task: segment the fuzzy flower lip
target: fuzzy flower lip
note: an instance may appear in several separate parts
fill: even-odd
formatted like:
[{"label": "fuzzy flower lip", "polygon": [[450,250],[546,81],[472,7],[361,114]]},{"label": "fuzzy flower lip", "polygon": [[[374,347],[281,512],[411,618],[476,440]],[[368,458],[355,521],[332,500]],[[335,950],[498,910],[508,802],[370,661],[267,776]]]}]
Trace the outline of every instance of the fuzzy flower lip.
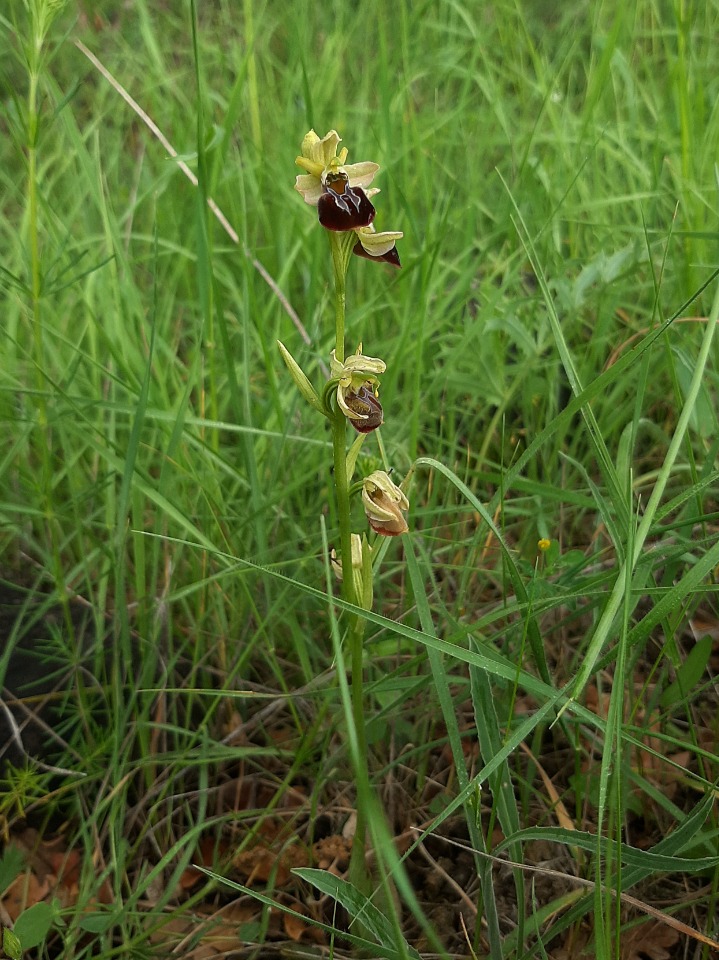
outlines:
[{"label": "fuzzy flower lip", "polygon": [[325,190],[320,197],[317,204],[319,223],[328,230],[345,232],[354,229],[369,227],[377,212],[364,191],[358,187],[352,187],[346,172],[329,172],[325,178]]},{"label": "fuzzy flower lip", "polygon": [[344,363],[337,360],[334,349],[330,356],[331,383],[337,383],[337,403],[342,412],[356,430],[361,433],[368,433],[382,425],[383,413],[381,405],[375,394],[374,386],[379,382],[378,378],[387,368],[383,360],[363,355],[361,343],[354,354],[348,357]]},{"label": "fuzzy flower lip", "polygon": [[400,488],[394,483],[385,471],[375,471],[364,479],[362,487],[362,500],[365,512],[371,527],[378,533],[385,536],[396,536],[407,532],[408,527],[404,514],[409,508],[409,502]]},{"label": "fuzzy flower lip", "polygon": [[348,153],[346,147],[337,152],[341,139],[335,130],[331,130],[321,139],[314,130],[310,130],[302,141],[302,155],[296,158],[296,164],[307,172],[296,177],[295,188],[302,196],[305,202],[316,207],[330,184],[327,180],[339,174],[346,176],[346,186],[342,193],[347,189],[364,188],[370,185],[380,166],[370,161],[349,164],[345,163]]}]

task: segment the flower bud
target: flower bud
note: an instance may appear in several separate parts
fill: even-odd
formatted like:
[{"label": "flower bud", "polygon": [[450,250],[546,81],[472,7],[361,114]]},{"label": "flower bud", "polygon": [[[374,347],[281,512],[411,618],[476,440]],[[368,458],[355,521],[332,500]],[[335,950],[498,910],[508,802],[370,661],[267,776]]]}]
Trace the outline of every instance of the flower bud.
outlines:
[{"label": "flower bud", "polygon": [[[351,538],[351,557],[352,579],[355,598],[358,605],[367,610],[372,609],[373,595],[371,549],[365,536],[352,533]],[[337,556],[336,551],[333,547],[330,554],[330,560],[332,568],[338,580],[342,583],[344,575],[344,564]]]},{"label": "flower bud", "polygon": [[363,480],[362,499],[366,515],[373,530],[382,535],[389,536],[395,536],[407,532],[408,526],[403,513],[409,509],[409,503],[406,497],[399,487],[395,485],[387,473],[383,471],[376,471]]}]

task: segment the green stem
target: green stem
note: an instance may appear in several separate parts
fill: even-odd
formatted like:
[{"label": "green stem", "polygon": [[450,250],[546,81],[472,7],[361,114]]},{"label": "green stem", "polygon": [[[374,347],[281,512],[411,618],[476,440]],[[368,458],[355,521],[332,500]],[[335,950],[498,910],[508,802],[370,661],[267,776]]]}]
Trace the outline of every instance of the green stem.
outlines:
[{"label": "green stem", "polygon": [[346,452],[346,419],[339,408],[336,408],[332,420],[332,433],[335,491],[340,539],[341,560],[346,566],[342,581],[342,594],[344,599],[353,604],[357,603],[351,568],[351,532],[349,486],[347,475]]},{"label": "green stem", "polygon": [[[357,816],[350,868],[351,881],[361,890],[368,890],[369,882],[365,859],[365,849],[367,822],[364,798],[368,796],[369,782],[367,767],[367,747],[364,708],[363,661],[364,617],[351,615],[347,634],[350,647],[352,712],[357,744],[356,768],[355,773],[358,787],[357,796]],[[343,598],[357,606],[362,600],[355,595],[354,578],[352,574],[351,525],[349,489],[350,479],[347,474],[347,460],[346,447],[347,421],[341,410],[336,405],[332,422],[332,432],[335,490],[340,538],[341,559],[344,566],[342,589]],[[335,357],[344,363],[345,353],[345,313],[346,305],[345,280],[351,246],[345,234],[329,233],[335,284]]]},{"label": "green stem", "polygon": [[336,328],[335,345],[335,357],[340,362],[344,362],[345,356],[345,311],[346,303],[345,280],[348,263],[345,250],[346,245],[344,235],[330,232],[330,241],[335,283],[335,324]]}]

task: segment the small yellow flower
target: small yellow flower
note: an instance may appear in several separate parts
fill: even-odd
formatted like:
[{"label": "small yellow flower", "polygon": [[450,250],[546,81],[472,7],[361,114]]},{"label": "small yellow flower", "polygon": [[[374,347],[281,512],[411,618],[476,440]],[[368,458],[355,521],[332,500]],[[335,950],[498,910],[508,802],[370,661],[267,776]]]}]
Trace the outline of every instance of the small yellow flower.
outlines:
[{"label": "small yellow flower", "polygon": [[541,538],[538,542],[537,546],[541,553],[546,553],[550,549],[551,545],[551,540],[545,538]]},{"label": "small yellow flower", "polygon": [[409,508],[409,502],[400,488],[395,485],[387,473],[383,471],[375,471],[363,480],[362,499],[366,515],[373,530],[382,535],[389,536],[395,536],[407,532],[408,527],[404,514]]}]

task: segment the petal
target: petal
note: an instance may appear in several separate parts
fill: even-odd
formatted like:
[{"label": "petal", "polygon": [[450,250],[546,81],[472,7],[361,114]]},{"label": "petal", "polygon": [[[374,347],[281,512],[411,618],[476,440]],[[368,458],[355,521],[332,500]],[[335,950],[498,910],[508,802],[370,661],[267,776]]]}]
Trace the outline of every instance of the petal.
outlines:
[{"label": "petal", "polygon": [[324,168],[321,163],[317,163],[309,159],[302,156],[295,157],[295,164],[313,176],[319,179],[324,174]]},{"label": "petal", "polygon": [[351,419],[353,415],[353,412],[346,402],[345,395],[346,390],[338,387],[337,392],[337,399],[338,405],[343,414],[346,418]]},{"label": "petal", "polygon": [[325,168],[329,166],[331,161],[337,154],[337,148],[341,139],[335,130],[331,130],[320,140],[313,142],[310,148],[311,153],[310,156],[313,161],[322,163]]},{"label": "petal", "polygon": [[386,496],[400,505],[401,509],[405,510],[409,509],[409,501],[401,489],[396,485],[385,471],[378,469],[364,479],[362,496],[364,501],[365,495],[372,499],[381,494]]},{"label": "petal", "polygon": [[387,473],[383,471],[376,471],[363,480],[362,499],[366,515],[372,529],[378,533],[387,536],[394,536],[407,532],[408,526],[403,514],[409,507],[409,502],[401,490],[393,482]]},{"label": "petal", "polygon": [[386,372],[386,365],[384,361],[379,358],[369,357],[360,353],[351,355],[346,360],[343,369],[351,376],[361,375],[365,379],[371,376],[376,376]]},{"label": "petal", "polygon": [[384,536],[397,536],[408,532],[408,525],[404,517],[400,513],[399,515],[391,520],[385,521],[376,520],[368,516],[368,521],[372,529],[377,533]]},{"label": "petal", "polygon": [[306,203],[317,207],[318,202],[324,191],[319,178],[310,174],[304,174],[296,176],[295,189],[301,193]]},{"label": "petal", "polygon": [[301,150],[302,156],[308,159],[312,159],[312,150],[315,144],[319,142],[319,138],[313,128],[305,136],[302,141]]},{"label": "petal", "polygon": [[366,161],[353,164],[345,165],[343,169],[349,178],[350,186],[355,187],[367,187],[371,183],[379,169],[379,165],[370,161]]}]

